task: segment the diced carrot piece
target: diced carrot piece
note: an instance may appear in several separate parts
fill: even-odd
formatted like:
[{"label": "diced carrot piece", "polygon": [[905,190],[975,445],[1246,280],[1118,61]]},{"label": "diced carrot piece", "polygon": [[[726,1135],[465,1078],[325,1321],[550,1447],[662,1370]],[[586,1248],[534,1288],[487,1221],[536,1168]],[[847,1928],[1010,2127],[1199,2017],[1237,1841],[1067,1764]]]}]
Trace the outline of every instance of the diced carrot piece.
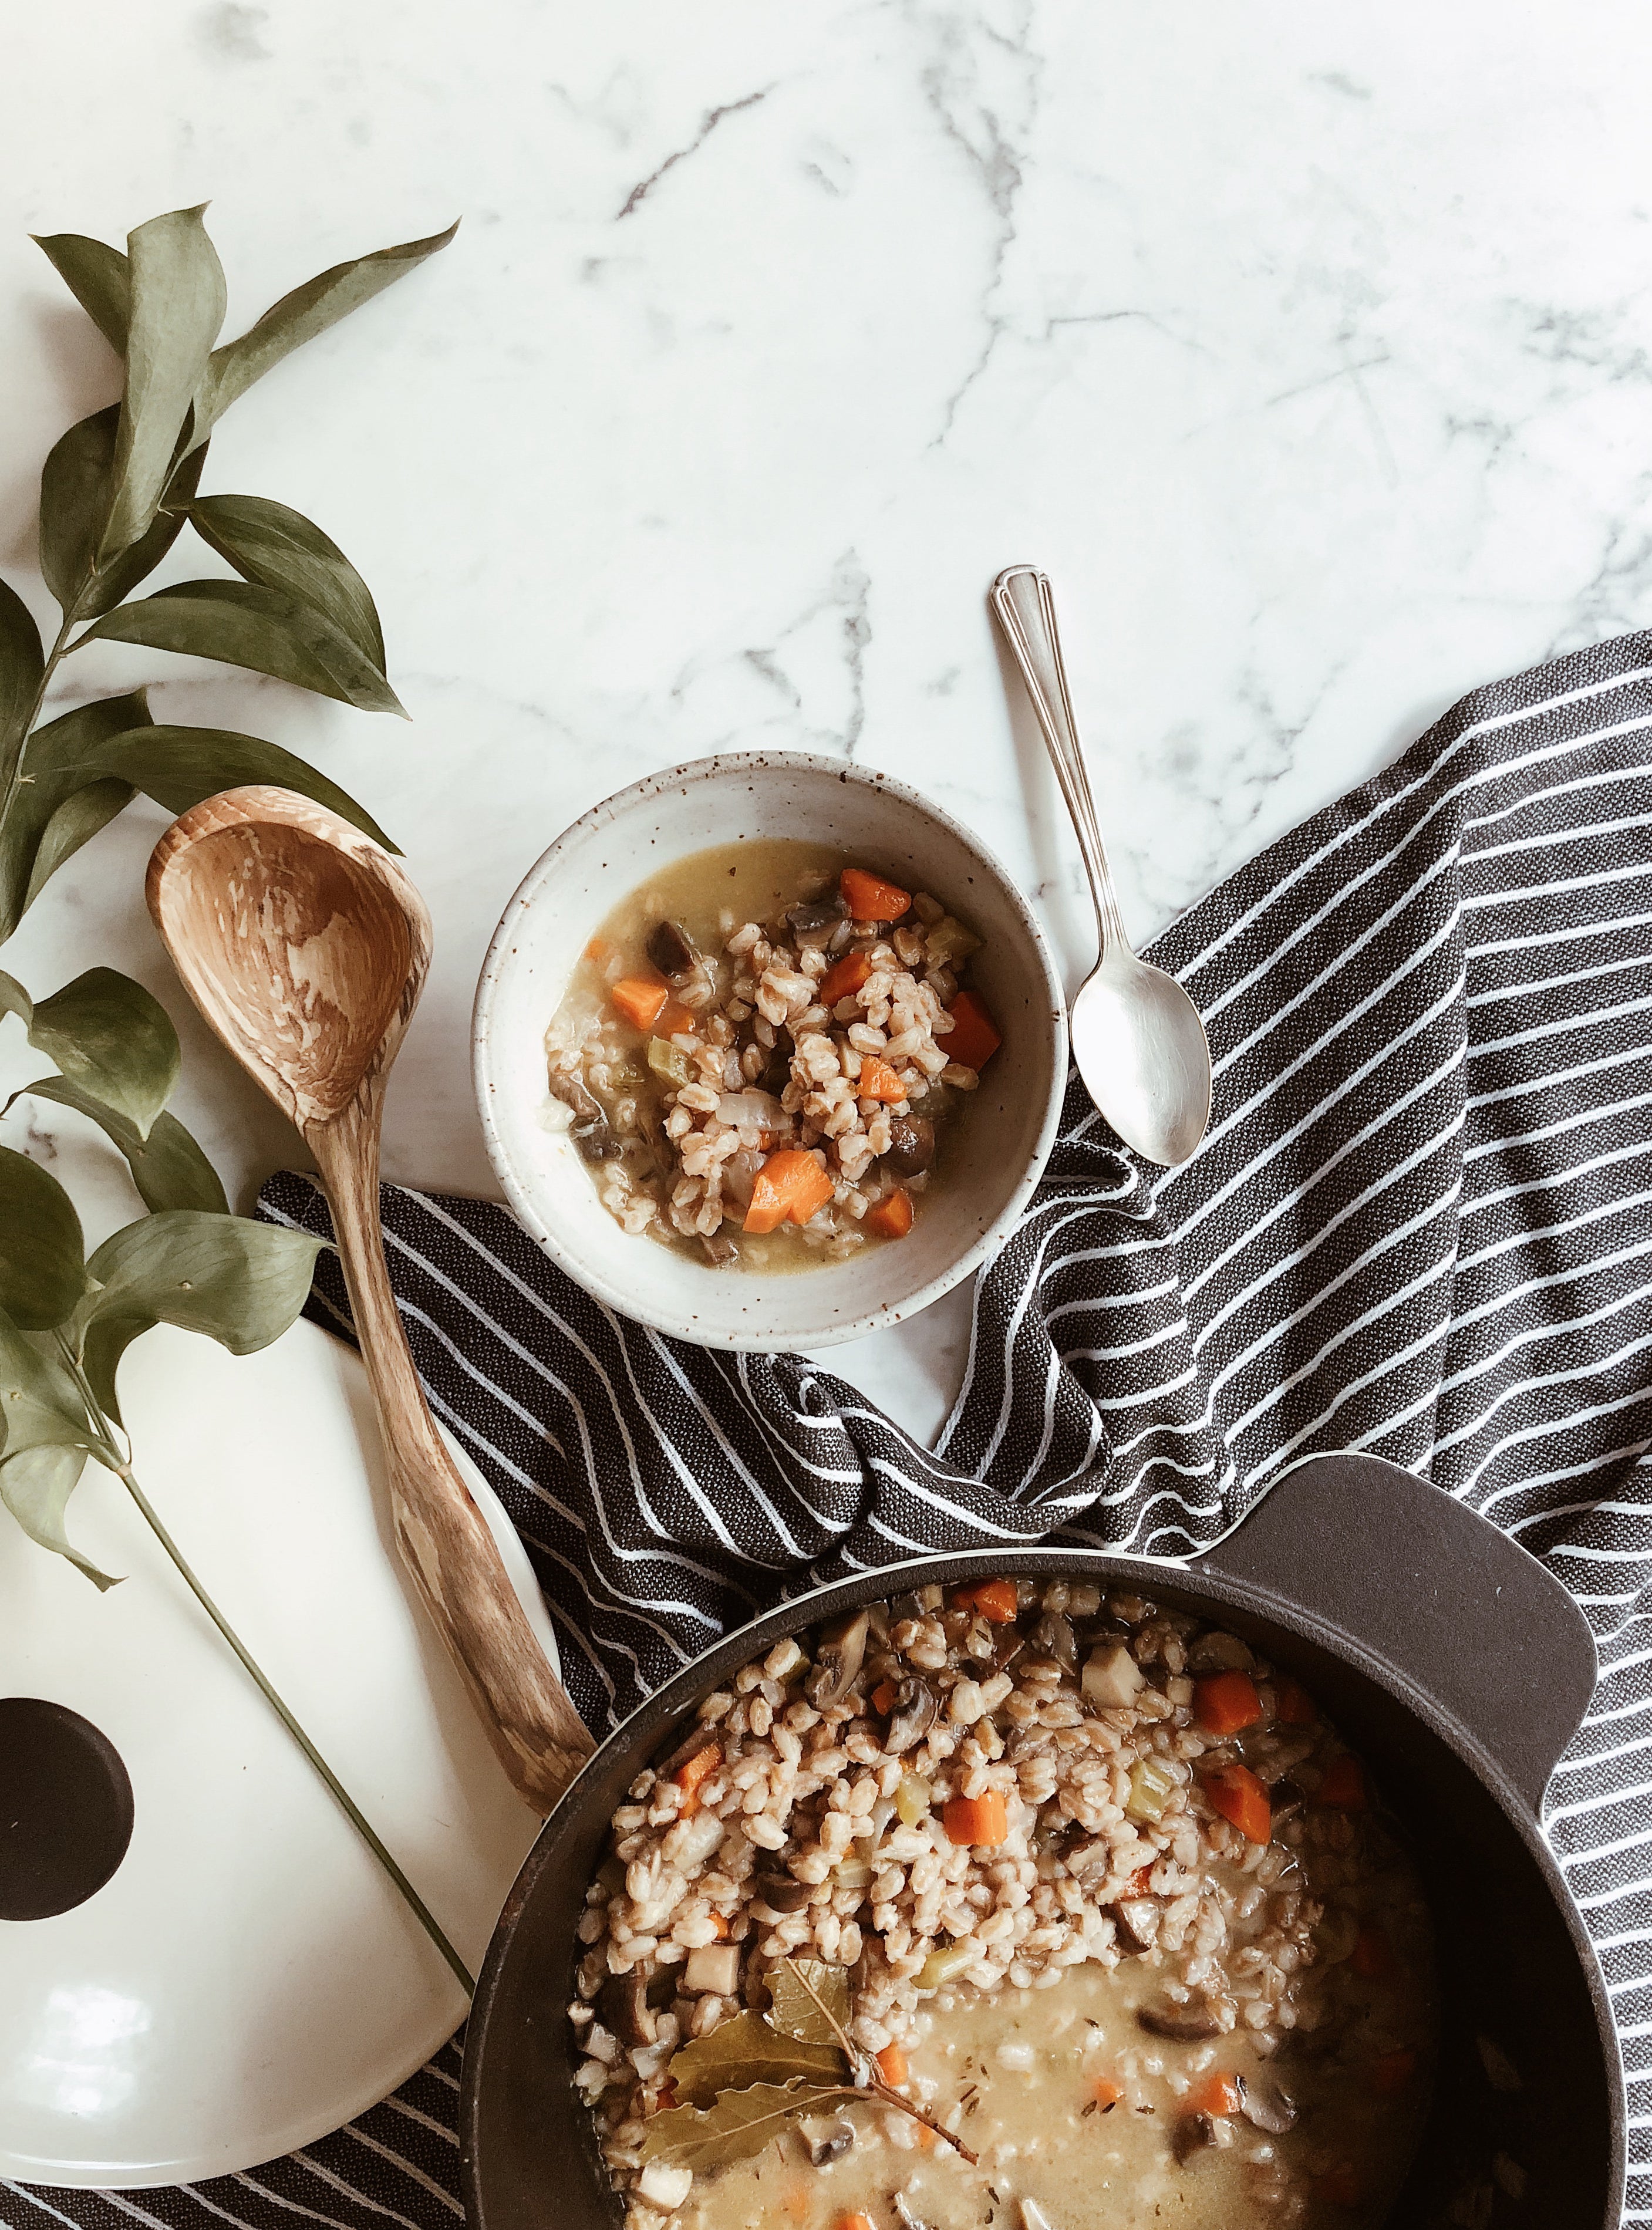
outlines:
[{"label": "diced carrot piece", "polygon": [[903,1188],[896,1188],[891,1194],[868,1211],[863,1220],[867,1225],[882,1237],[894,1239],[904,1238],[913,1227],[915,1213],[910,1194]]},{"label": "diced carrot piece", "polygon": [[1002,1038],[987,1009],[971,990],[962,990],[956,995],[952,1004],[952,1028],[945,1036],[935,1035],[935,1044],[949,1061],[979,1071],[1002,1045]]},{"label": "diced carrot piece", "polygon": [[1347,1811],[1358,1811],[1366,1808],[1367,1800],[1363,1769],[1358,1757],[1350,1752],[1344,1752],[1333,1760],[1326,1771],[1318,1791],[1318,1801],[1328,1807]]},{"label": "diced carrot piece", "polygon": [[847,2213],[840,2217],[836,2230],[877,2230],[870,2217],[862,2212]]},{"label": "diced carrot piece", "polygon": [[656,2095],[650,2111],[656,2112],[669,2111],[677,2104],[675,2084],[668,2079]]},{"label": "diced carrot piece", "polygon": [[1153,1862],[1150,1862],[1138,1869],[1132,1878],[1130,1885],[1131,1893],[1135,1896],[1140,1896],[1147,1892],[1153,1868]]},{"label": "diced carrot piece", "polygon": [[897,1690],[894,1682],[885,1679],[872,1692],[871,1701],[875,1711],[886,1716],[891,1712],[897,1698]]},{"label": "diced carrot piece", "polygon": [[1200,1724],[1210,1732],[1226,1737],[1259,1722],[1264,1715],[1255,1683],[1245,1672],[1231,1669],[1197,1681],[1194,1694],[1194,1712]]},{"label": "diced carrot piece", "polygon": [[1185,2104],[1190,2111],[1216,2117],[1229,2117],[1238,2113],[1242,2109],[1242,2095],[1237,2079],[1230,2072],[1213,2071],[1204,2081],[1186,2095]]},{"label": "diced carrot piece", "polygon": [[811,2195],[809,2187],[802,2183],[797,2183],[789,2187],[784,2201],[784,2208],[791,2221],[798,2226],[806,2225],[811,2210]]},{"label": "diced carrot piece", "polygon": [[1313,2188],[1316,2196],[1332,2204],[1349,2208],[1358,2206],[1364,2195],[1360,2178],[1352,2164],[1345,2162],[1313,2179]]},{"label": "diced carrot piece", "polygon": [[905,916],[912,903],[911,893],[864,869],[851,867],[843,869],[840,876],[840,893],[849,907],[851,918],[858,922],[896,922]]},{"label": "diced carrot piece", "polygon": [[1265,1785],[1248,1768],[1237,1763],[1224,1766],[1208,1776],[1204,1784],[1211,1806],[1252,1842],[1266,1845],[1271,1839],[1271,1804]]},{"label": "diced carrot piece", "polygon": [[821,1163],[807,1150],[789,1148],[771,1155],[757,1173],[743,1228],[747,1233],[762,1234],[774,1231],[784,1220],[804,1224],[832,1197],[832,1183]]},{"label": "diced carrot piece", "polygon": [[932,2149],[937,2141],[935,2132],[927,2124],[917,2123],[916,2127],[917,2143],[920,2149],[926,2152]]},{"label": "diced carrot piece", "polygon": [[954,1599],[955,1606],[975,1608],[991,1623],[1004,1624],[1016,1619],[1018,1605],[1016,1582],[1009,1578],[997,1578],[958,1591]]},{"label": "diced carrot piece", "polygon": [[607,940],[599,935],[592,938],[586,946],[584,957],[594,964],[600,965],[605,963],[614,950]]},{"label": "diced carrot piece", "polygon": [[1104,2111],[1120,2102],[1125,2095],[1122,2086],[1110,2077],[1100,2076],[1093,2079],[1090,2088],[1096,2104]]},{"label": "diced carrot piece", "polygon": [[674,998],[668,997],[651,1024],[655,1034],[663,1038],[669,1038],[682,1033],[692,1033],[696,1029],[698,1018],[692,1011]]},{"label": "diced carrot piece", "polygon": [[1405,2089],[1415,2072],[1417,2057],[1415,2050],[1401,2048],[1379,2056],[1372,2064],[1371,2072],[1372,2085],[1383,2096],[1394,2096]]},{"label": "diced carrot piece", "polygon": [[899,2044],[892,2043],[875,2054],[876,2063],[885,2081],[893,2087],[899,2088],[908,2080],[908,2066],[904,2052]]},{"label": "diced carrot piece", "polygon": [[974,1799],[955,1795],[946,1802],[942,1815],[944,1827],[949,1840],[957,1845],[975,1847],[996,1847],[1005,1840],[1009,1830],[1004,1795],[991,1789]]},{"label": "diced carrot piece", "polygon": [[834,964],[821,981],[817,996],[821,1003],[830,1006],[860,990],[873,971],[873,964],[866,952],[855,951],[845,955]]},{"label": "diced carrot piece", "polygon": [[1274,1680],[1275,1719],[1280,1724],[1307,1725],[1318,1723],[1318,1711],[1309,1692],[1294,1680],[1281,1677]]},{"label": "diced carrot piece", "polygon": [[690,1817],[700,1809],[700,1786],[722,1761],[722,1751],[720,1744],[713,1740],[692,1755],[672,1776],[673,1782],[684,1792],[684,1801],[679,1810],[679,1818]]},{"label": "diced carrot piece", "polygon": [[610,990],[613,1004],[625,1020],[639,1029],[650,1028],[668,1003],[669,994],[663,984],[628,978],[616,983]]},{"label": "diced carrot piece", "polygon": [[893,1067],[874,1057],[863,1058],[855,1087],[858,1097],[873,1099],[887,1105],[893,1105],[905,1100],[907,1096],[907,1087]]},{"label": "diced carrot piece", "polygon": [[1365,1980],[1378,1980],[1390,1973],[1393,1965],[1391,1948],[1384,1931],[1374,1925],[1368,1925],[1359,1930],[1351,1957],[1351,1964],[1355,1973]]}]

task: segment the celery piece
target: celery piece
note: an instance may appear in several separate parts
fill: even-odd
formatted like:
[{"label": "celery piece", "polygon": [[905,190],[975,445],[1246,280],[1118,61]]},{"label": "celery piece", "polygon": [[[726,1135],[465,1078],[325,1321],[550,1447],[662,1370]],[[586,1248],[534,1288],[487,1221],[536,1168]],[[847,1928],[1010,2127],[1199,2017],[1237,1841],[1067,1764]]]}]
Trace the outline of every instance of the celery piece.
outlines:
[{"label": "celery piece", "polygon": [[932,1801],[932,1792],[930,1783],[918,1776],[908,1773],[903,1775],[896,1789],[894,1799],[896,1814],[905,1827],[914,1827],[930,1813]]},{"label": "celery piece", "polygon": [[687,1086],[691,1081],[691,1073],[687,1056],[668,1041],[651,1035],[647,1048],[647,1060],[649,1069],[662,1080],[678,1088]]},{"label": "celery piece", "polygon": [[974,1963],[978,1955],[978,1946],[964,1940],[939,1948],[930,1954],[915,1978],[917,1987],[921,1989],[937,1988],[954,1979]]},{"label": "celery piece", "polygon": [[926,950],[931,961],[952,966],[980,948],[981,941],[954,918],[948,917],[926,933]]},{"label": "celery piece", "polygon": [[1175,1774],[1165,1762],[1150,1756],[1139,1759],[1132,1771],[1129,1795],[1125,1807],[1126,1815],[1137,1821],[1156,1821],[1162,1817],[1170,1798],[1178,1785]]}]

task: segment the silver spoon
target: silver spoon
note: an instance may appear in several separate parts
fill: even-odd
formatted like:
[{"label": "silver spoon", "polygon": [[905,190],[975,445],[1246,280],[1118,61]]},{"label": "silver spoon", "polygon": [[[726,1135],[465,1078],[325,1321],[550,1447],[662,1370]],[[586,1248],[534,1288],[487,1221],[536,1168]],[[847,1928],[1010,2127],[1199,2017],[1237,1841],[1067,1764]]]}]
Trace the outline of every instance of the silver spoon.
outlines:
[{"label": "silver spoon", "polygon": [[1071,703],[1049,577],[1037,568],[1019,564],[999,574],[990,600],[1024,681],[1073,821],[1091,887],[1098,923],[1099,963],[1071,1004],[1071,1045],[1079,1073],[1098,1108],[1126,1143],[1153,1163],[1172,1168],[1189,1159],[1207,1129],[1211,1105],[1212,1071],[1209,1045],[1200,1017],[1188,995],[1171,976],[1138,958],[1128,942],[1108,867]]}]

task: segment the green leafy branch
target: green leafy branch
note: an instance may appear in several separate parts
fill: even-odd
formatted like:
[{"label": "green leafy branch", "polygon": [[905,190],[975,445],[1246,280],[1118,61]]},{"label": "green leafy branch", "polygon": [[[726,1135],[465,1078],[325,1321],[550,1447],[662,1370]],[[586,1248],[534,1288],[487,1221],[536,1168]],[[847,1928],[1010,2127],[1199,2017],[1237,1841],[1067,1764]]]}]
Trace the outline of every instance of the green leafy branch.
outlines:
[{"label": "green leafy branch", "polygon": [[[382,628],[371,592],[344,554],[313,522],[274,499],[199,492],[210,433],[227,409],[282,359],[446,245],[455,229],[341,263],[284,296],[238,338],[219,344],[228,293],[200,208],[160,216],[130,234],[126,252],[74,234],[38,243],[125,365],[121,400],[72,426],[49,453],[41,479],[40,568],[61,616],[48,645],[20,596],[0,582],[0,944],[10,938],[54,874],[142,792],[174,814],[242,783],[271,783],[305,795],[394,849],[366,809],[306,762],[268,740],[220,728],[154,724],[143,690],[94,699],[47,722],[42,718],[61,664],[92,641],[115,641],[245,667],[364,710],[403,712],[388,679]],[[66,1531],[67,1507],[89,1460],[117,1476],[177,1570],[383,1865],[468,1994],[472,1978],[406,1877],[212,1601],[138,1482],[119,1411],[116,1370],[131,1341],[162,1321],[205,1334],[238,1355],[261,1349],[289,1328],[307,1298],[318,1241],[234,1215],[210,1161],[166,1105],[179,1079],[179,1043],[167,1013],[142,985],[111,968],[96,966],[42,999],[0,971],[0,1017],[13,1016],[52,1070],[15,1094],[66,1106],[95,1123],[122,1157],[147,1213],[86,1256],[78,1213],[57,1179],[24,1155],[0,1146],[0,1500],[33,1540],[69,1560],[100,1589],[115,1584],[74,1547]],[[190,581],[133,598],[187,526],[238,577]]]}]

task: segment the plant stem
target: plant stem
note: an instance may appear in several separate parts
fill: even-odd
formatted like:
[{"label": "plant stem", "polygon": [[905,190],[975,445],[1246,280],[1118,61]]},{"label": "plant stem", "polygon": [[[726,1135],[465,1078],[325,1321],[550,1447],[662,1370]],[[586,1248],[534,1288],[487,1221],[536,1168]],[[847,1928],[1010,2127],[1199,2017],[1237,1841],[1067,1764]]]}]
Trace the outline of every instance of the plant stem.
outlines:
[{"label": "plant stem", "polygon": [[796,1979],[834,2033],[850,2067],[862,2079],[847,2095],[863,2098],[870,2095],[907,2113],[947,2143],[971,2166],[978,2166],[978,2157],[926,2109],[887,2082],[873,2057],[857,2046],[796,1961],[790,1963]]},{"label": "plant stem", "polygon": [[474,1996],[475,1982],[442,1930],[394,1858],[213,1601],[145,1494],[132,1470],[113,1438],[76,1357],[60,1333],[58,1342],[74,1376],[100,1444],[98,1458],[119,1477],[175,1568],[402,1895],[469,1999]]},{"label": "plant stem", "polygon": [[55,669],[65,654],[68,638],[78,618],[78,606],[64,616],[46,661],[34,699],[0,764],[0,831],[2,833],[17,789],[26,744],[38,720]]}]

